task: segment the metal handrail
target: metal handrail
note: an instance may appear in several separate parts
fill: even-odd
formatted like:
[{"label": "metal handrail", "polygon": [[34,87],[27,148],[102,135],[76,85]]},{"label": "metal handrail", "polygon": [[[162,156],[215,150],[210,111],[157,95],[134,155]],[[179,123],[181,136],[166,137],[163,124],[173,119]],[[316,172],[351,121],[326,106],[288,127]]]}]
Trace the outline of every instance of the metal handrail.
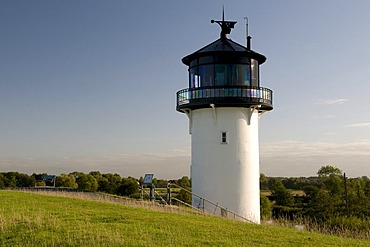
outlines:
[{"label": "metal handrail", "polygon": [[258,100],[259,102],[273,105],[272,104],[273,91],[267,88],[252,86],[238,86],[213,86],[183,89],[177,92],[177,103],[179,106],[190,103],[191,100],[201,99],[222,98],[250,99],[252,101]]},{"label": "metal handrail", "polygon": [[190,207],[195,210],[202,212],[205,212],[201,210],[200,209],[193,206],[189,204],[178,199],[174,197],[171,197],[171,200],[174,200],[189,207]]},{"label": "metal handrail", "polygon": [[[204,213],[204,201],[214,206],[215,206],[215,210],[214,215],[218,207],[219,208],[222,210],[225,210],[226,213],[232,213],[230,214],[234,215],[234,219],[237,217],[250,223],[254,223],[254,222],[232,211],[226,208],[221,206],[217,203],[215,203],[197,194],[182,187],[174,183],[169,183],[185,191],[186,192],[190,193],[190,194],[199,198],[202,200],[203,200],[203,210],[201,210],[187,203],[181,201],[183,204],[195,209]],[[177,199],[171,197],[171,199],[175,199],[176,201],[180,201],[176,198]]]},{"label": "metal handrail", "polygon": [[159,197],[161,200],[161,202],[167,205],[167,203],[157,191],[154,191],[154,192],[158,197],[159,195]]}]

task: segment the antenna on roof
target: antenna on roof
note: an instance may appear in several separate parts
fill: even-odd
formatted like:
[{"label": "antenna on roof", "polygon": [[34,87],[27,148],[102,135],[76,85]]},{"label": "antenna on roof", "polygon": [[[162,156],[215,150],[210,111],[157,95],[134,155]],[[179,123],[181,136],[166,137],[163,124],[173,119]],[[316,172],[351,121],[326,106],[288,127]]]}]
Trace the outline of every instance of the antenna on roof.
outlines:
[{"label": "antenna on roof", "polygon": [[251,48],[251,36],[249,36],[249,22],[248,17],[244,17],[244,18],[246,21],[246,35],[247,45],[247,49],[250,50]]},{"label": "antenna on roof", "polygon": [[248,21],[248,17],[244,17],[244,18],[246,21],[246,39],[249,35],[249,27],[248,24],[249,26]]}]

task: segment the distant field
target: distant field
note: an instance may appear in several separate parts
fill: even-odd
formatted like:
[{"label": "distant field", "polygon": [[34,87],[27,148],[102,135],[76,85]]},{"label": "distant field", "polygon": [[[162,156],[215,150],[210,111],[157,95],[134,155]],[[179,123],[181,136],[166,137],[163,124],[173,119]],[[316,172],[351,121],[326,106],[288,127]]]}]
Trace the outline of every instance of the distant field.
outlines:
[{"label": "distant field", "polygon": [[[304,191],[300,190],[290,190],[291,194],[294,196],[298,195],[299,196],[303,196],[305,195]],[[269,190],[261,190],[261,194],[266,195],[264,196],[268,196],[271,195],[271,191]]]},{"label": "distant field", "polygon": [[5,191],[0,191],[0,246],[151,246],[265,246],[370,246],[370,242],[311,233],[269,226],[257,225],[208,216],[165,212],[143,207],[127,206],[109,202],[89,200],[88,195],[82,199],[51,196],[36,194],[27,192]]}]

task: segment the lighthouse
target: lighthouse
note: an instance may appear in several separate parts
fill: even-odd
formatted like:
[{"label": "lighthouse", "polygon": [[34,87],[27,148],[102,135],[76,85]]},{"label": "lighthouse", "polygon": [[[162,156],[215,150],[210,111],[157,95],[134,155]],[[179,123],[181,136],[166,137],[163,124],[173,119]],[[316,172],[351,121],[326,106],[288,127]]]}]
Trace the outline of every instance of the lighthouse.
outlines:
[{"label": "lighthouse", "polygon": [[260,223],[259,146],[259,121],[264,112],[273,110],[272,99],[272,90],[261,87],[260,76],[260,67],[266,60],[266,56],[251,50],[251,37],[247,36],[247,45],[244,46],[233,41],[227,36],[235,26],[236,21],[224,21],[224,15],[221,21],[210,21],[221,26],[220,38],[195,52],[184,57],[181,61],[188,67],[189,75],[189,81],[188,88],[177,91],[177,111],[187,114],[189,122],[189,132],[191,136],[191,177],[193,193],[207,199],[206,200],[193,196],[192,205],[210,211],[214,210],[214,205],[207,204],[207,201],[213,202],[252,222]]}]

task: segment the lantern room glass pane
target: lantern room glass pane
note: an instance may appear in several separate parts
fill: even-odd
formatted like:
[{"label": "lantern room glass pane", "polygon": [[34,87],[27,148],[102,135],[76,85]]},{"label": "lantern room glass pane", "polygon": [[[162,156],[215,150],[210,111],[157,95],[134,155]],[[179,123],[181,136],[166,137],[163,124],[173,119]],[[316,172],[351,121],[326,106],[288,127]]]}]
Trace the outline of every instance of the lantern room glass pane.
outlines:
[{"label": "lantern room glass pane", "polygon": [[229,71],[228,79],[228,83],[226,84],[231,85],[237,85],[237,65],[233,64],[229,64],[228,67],[228,73]]},{"label": "lantern room glass pane", "polygon": [[250,86],[251,84],[251,76],[250,69],[249,65],[245,64],[216,64],[215,67],[215,85],[218,86],[231,85]]},{"label": "lantern room glass pane", "polygon": [[223,64],[216,64],[215,67],[215,85],[218,86],[224,86],[226,83],[226,66]]},{"label": "lantern room glass pane", "polygon": [[234,66],[236,67],[236,72],[234,80],[235,80],[235,85],[248,86],[250,86],[250,69],[249,65],[243,64],[242,64]]},{"label": "lantern room glass pane", "polygon": [[195,81],[194,77],[195,79],[196,68],[190,68],[189,71],[189,88],[194,88],[195,86],[195,82],[193,81]]},{"label": "lantern room glass pane", "polygon": [[258,87],[259,85],[259,77],[258,79],[259,73],[259,68],[258,61],[254,59],[251,59],[251,86],[255,86]]},{"label": "lantern room glass pane", "polygon": [[200,77],[197,71],[197,67],[195,67],[190,69],[189,70],[189,87],[191,88],[195,88],[200,87]]},{"label": "lantern room glass pane", "polygon": [[199,70],[198,68],[200,79],[200,83],[201,87],[213,86],[214,84],[214,65],[212,64],[208,65],[205,65],[199,66]]}]

